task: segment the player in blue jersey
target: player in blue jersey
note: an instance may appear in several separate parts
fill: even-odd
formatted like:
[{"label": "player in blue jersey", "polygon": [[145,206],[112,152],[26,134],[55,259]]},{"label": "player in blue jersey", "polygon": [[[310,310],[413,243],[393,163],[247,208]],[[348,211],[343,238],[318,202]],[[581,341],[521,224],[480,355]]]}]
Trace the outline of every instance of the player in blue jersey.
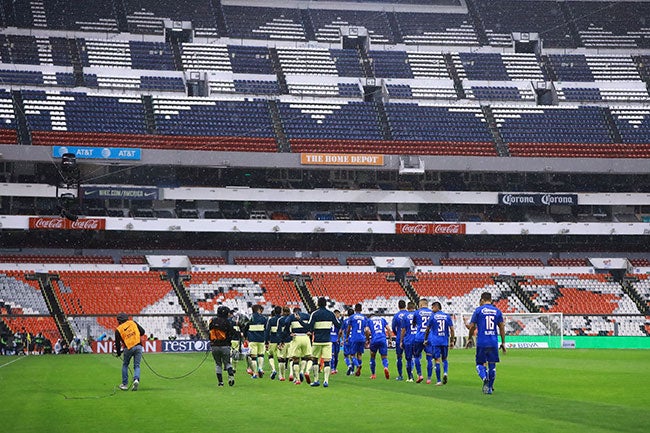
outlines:
[{"label": "player in blue jersey", "polygon": [[391,324],[391,328],[392,332],[396,339],[395,343],[396,355],[396,363],[398,375],[396,380],[400,381],[403,380],[403,350],[401,342],[401,333],[403,317],[406,315],[406,302],[403,300],[399,300],[398,305],[399,310],[393,317]]},{"label": "player in blue jersey", "polygon": [[278,323],[281,316],[282,308],[278,306],[275,306],[272,312],[272,316],[268,319],[265,330],[265,343],[267,348],[269,364],[270,364],[272,369],[271,380],[275,379],[277,376],[277,371],[276,364],[279,364],[278,346],[280,342],[280,334],[277,332],[278,328]]},{"label": "player in blue jersey", "polygon": [[267,319],[262,313],[263,309],[262,305],[256,304],[251,307],[253,314],[247,326],[247,339],[249,343],[250,351],[250,364],[253,372],[252,377],[254,379],[261,378],[264,373],[263,368],[264,364],[265,346],[265,331]]},{"label": "player in blue jersey", "polygon": [[[436,385],[439,386],[447,383],[448,379],[448,361],[447,361],[449,345],[454,343],[455,335],[452,317],[443,311],[440,302],[435,301],[432,305],[433,314],[426,331],[425,338],[425,343],[428,351],[432,353],[435,360]],[[443,373],[441,381],[441,359],[443,366]]]},{"label": "player in blue jersey", "polygon": [[350,350],[353,355],[352,362],[355,369],[355,376],[360,376],[362,367],[362,358],[367,340],[366,332],[367,322],[366,316],[361,313],[362,307],[362,303],[357,303],[354,308],[355,314],[348,318],[348,328],[347,330],[348,336],[351,346]]},{"label": "player in blue jersey", "polygon": [[333,375],[338,373],[337,369],[338,365],[338,360],[340,352],[341,347],[340,340],[340,329],[342,325],[341,320],[341,312],[337,309],[333,311],[336,318],[340,323],[339,327],[332,325],[330,332],[330,340],[332,344],[331,374]]},{"label": "player in blue jersey", "polygon": [[347,367],[347,371],[346,375],[351,375],[354,370],[354,365],[352,361],[353,354],[351,351],[351,343],[349,338],[348,325],[350,317],[354,314],[354,310],[350,308],[347,311],[347,316],[342,322],[342,326],[340,331],[341,337],[343,344],[343,348],[344,360]]},{"label": "player in blue jersey", "polygon": [[323,386],[328,387],[329,378],[331,370],[330,362],[332,357],[332,343],[330,337],[332,326],[338,331],[340,324],[334,313],[326,309],[327,302],[326,298],[320,297],[317,302],[318,308],[310,316],[308,324],[311,331],[313,340],[312,347],[312,359],[308,362],[305,377],[307,377],[311,370],[311,377],[313,380],[310,385],[315,387],[320,385],[319,376],[319,367],[318,360],[323,358],[323,369],[324,377]]},{"label": "player in blue jersey", "polygon": [[[492,394],[494,383],[496,376],[496,365],[499,361],[499,348],[506,354],[505,339],[505,328],[502,313],[499,309],[492,304],[492,298],[490,292],[483,292],[480,299],[480,306],[476,308],[470,321],[469,330],[469,336],[473,335],[474,331],[478,329],[476,341],[476,367],[478,375],[483,382],[483,394]],[[501,345],[498,344],[497,328],[501,338]]]},{"label": "player in blue jersey", "polygon": [[[416,382],[420,384],[423,380],[421,361],[422,353],[424,349],[425,334],[430,319],[433,313],[428,307],[428,300],[424,299],[420,299],[419,304],[419,308],[415,313],[412,324],[416,329],[416,333],[413,343],[413,359],[416,371],[418,376]],[[427,363],[427,384],[431,384],[431,378],[433,371],[433,356],[431,353],[425,352]]]},{"label": "player in blue jersey", "polygon": [[415,304],[412,302],[407,302],[407,312],[402,319],[401,332],[401,343],[406,362],[407,382],[413,382],[413,346],[415,335],[417,332],[417,328],[412,324],[415,313]]},{"label": "player in blue jersey", "polygon": [[391,334],[387,321],[383,317],[377,316],[373,316],[367,320],[367,331],[370,335],[370,343],[369,347],[371,354],[370,363],[371,379],[376,379],[376,354],[379,352],[384,370],[384,374],[386,379],[390,378],[387,355],[388,351],[388,346],[387,339],[390,338]]}]

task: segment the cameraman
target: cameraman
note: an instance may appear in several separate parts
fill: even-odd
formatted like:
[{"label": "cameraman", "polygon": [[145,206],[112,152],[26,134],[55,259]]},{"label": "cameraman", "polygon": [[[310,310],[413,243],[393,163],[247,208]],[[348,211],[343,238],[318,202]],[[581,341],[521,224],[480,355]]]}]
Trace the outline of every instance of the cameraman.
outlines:
[{"label": "cameraman", "polygon": [[217,316],[210,321],[209,325],[210,337],[210,341],[212,349],[212,353],[216,366],[216,374],[218,381],[218,386],[224,386],[223,379],[223,372],[225,369],[228,373],[228,382],[229,386],[234,386],[234,371],[230,360],[231,350],[231,343],[233,338],[239,338],[232,324],[228,319],[230,312],[229,308],[225,306],[220,306],[217,310]]}]

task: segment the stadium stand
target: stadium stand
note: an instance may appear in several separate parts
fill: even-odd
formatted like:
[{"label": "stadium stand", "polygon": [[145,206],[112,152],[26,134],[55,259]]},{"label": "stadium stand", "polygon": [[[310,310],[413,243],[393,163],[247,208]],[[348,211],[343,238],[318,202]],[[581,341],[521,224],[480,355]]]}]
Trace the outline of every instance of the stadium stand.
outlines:
[{"label": "stadium stand", "polygon": [[395,311],[398,300],[404,298],[405,292],[398,283],[387,281],[387,273],[349,273],[313,272],[309,274],[313,280],[305,282],[313,298],[326,297],[335,304],[331,307],[343,311],[359,302],[363,303],[363,311],[372,314],[387,314]]},{"label": "stadium stand", "polygon": [[113,33],[118,32],[118,25],[114,7],[114,2],[110,0],[98,0],[89,5],[76,2],[44,1],[39,2],[31,1],[22,1],[12,2],[13,15],[17,27],[58,30],[69,30]]},{"label": "stadium stand", "polygon": [[[174,331],[174,317],[169,314],[184,315],[183,311],[175,294],[168,282],[162,281],[158,272],[119,272],[97,271],[63,271],[58,273],[60,278],[54,285],[54,291],[65,314],[71,317],[71,325],[76,334],[98,336],[104,333],[112,334],[115,326],[115,315],[120,312],[125,312],[135,318],[149,333],[161,336],[176,335],[181,333]],[[152,313],[167,316],[149,317]]]},{"label": "stadium stand", "polygon": [[545,47],[568,48],[577,47],[579,43],[573,36],[559,3],[545,0],[532,0],[526,3],[526,8],[514,7],[509,0],[475,0],[474,3],[477,8],[488,39],[489,45],[502,47],[511,46],[512,42],[511,34],[515,32],[536,33],[543,35]]},{"label": "stadium stand", "polygon": [[114,262],[111,256],[91,255],[26,255],[22,254],[18,255],[10,255],[4,254],[0,256],[0,263],[57,263],[62,264],[73,263],[77,264],[84,263],[107,264],[113,264]]},{"label": "stadium stand", "polygon": [[250,7],[223,5],[222,8],[229,37],[236,39],[261,39],[295,41],[305,41],[307,40],[301,15],[299,9],[282,8]]},{"label": "stadium stand", "polygon": [[335,266],[340,264],[336,257],[251,257],[241,256],[234,258],[234,263],[238,265],[283,265],[306,266]]},{"label": "stadium stand", "polygon": [[49,311],[37,282],[26,280],[23,272],[5,270],[0,272],[0,312],[3,316],[2,321],[14,333],[24,329],[35,334],[41,332],[52,342],[56,341],[59,335],[54,319],[49,316]]},{"label": "stadium stand", "polygon": [[270,272],[193,272],[191,282],[186,284],[186,288],[192,300],[196,302],[201,313],[215,313],[218,305],[225,305],[232,309],[236,308],[245,314],[249,313],[251,305],[258,304],[265,306],[265,312],[269,312],[272,305],[282,305],[304,307],[293,283],[282,278],[282,274]]},{"label": "stadium stand", "polygon": [[646,2],[617,2],[571,1],[565,3],[569,13],[568,17],[577,28],[581,43],[584,47],[615,48],[650,48],[650,31],[644,17],[650,16],[650,5]]},{"label": "stadium stand", "polygon": [[463,14],[439,13],[432,14],[428,13],[394,13],[401,37],[406,44],[412,44],[425,45],[430,44],[434,45],[475,46],[479,45],[478,38],[474,27],[471,22],[469,15]]},{"label": "stadium stand", "polygon": [[210,0],[191,0],[180,2],[173,0],[124,0],[128,31],[137,34],[154,34],[163,35],[165,30],[165,19],[172,22],[192,22],[196,36],[205,37],[214,37],[219,36],[214,9]]},{"label": "stadium stand", "polygon": [[372,44],[391,44],[395,43],[395,36],[391,28],[388,17],[386,12],[380,11],[354,10],[339,10],[309,9],[309,15],[310,21],[315,33],[316,40],[320,42],[338,42],[340,39],[340,28],[343,26],[358,26],[366,28]]},{"label": "stadium stand", "polygon": [[461,52],[459,53],[452,53],[452,57],[456,71],[460,79],[492,81],[505,81],[516,80],[520,81],[547,80],[537,58],[534,54],[522,53],[483,53]]}]

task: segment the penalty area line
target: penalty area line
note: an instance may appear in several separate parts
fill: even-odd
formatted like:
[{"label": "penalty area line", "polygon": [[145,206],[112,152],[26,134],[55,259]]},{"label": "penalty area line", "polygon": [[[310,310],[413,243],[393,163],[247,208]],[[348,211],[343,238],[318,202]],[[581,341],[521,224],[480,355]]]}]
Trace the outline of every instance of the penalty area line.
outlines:
[{"label": "penalty area line", "polygon": [[12,364],[24,358],[25,357],[19,357],[11,361],[4,364],[0,364],[0,368],[2,368]]}]

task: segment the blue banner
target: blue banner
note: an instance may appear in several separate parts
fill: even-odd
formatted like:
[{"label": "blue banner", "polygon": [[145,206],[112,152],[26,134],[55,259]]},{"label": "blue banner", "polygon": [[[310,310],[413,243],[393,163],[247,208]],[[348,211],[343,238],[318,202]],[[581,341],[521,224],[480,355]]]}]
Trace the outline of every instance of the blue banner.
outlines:
[{"label": "blue banner", "polygon": [[95,147],[67,146],[53,146],[53,156],[60,158],[63,154],[70,153],[74,154],[77,159],[99,159],[122,160],[141,160],[141,148],[121,148],[103,147],[105,148]]}]

